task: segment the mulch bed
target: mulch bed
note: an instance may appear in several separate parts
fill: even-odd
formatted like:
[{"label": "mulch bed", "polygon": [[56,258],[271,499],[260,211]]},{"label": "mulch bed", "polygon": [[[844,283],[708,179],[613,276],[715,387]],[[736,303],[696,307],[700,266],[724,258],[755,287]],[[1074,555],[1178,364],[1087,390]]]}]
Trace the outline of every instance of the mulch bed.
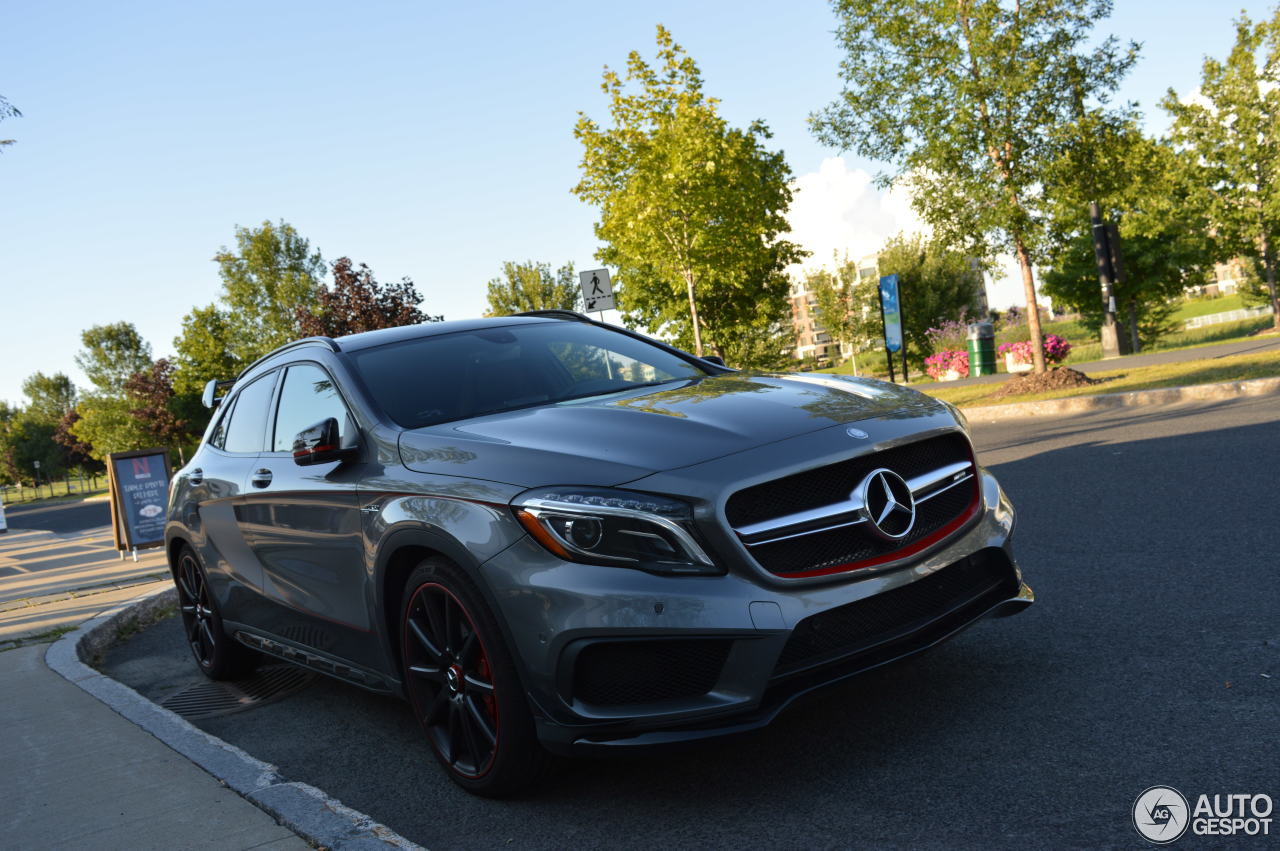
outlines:
[{"label": "mulch bed", "polygon": [[992,396],[996,398],[1046,392],[1098,384],[1103,383],[1104,379],[1094,379],[1078,371],[1065,367],[1057,367],[1040,374],[1031,373],[1017,374],[1010,377]]}]

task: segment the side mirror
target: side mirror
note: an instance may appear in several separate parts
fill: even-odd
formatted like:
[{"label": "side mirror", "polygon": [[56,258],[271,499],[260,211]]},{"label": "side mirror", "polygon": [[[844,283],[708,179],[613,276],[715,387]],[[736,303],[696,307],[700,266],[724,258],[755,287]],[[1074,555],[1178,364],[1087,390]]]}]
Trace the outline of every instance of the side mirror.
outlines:
[{"label": "side mirror", "polygon": [[211,409],[215,409],[225,396],[226,392],[235,384],[235,380],[218,380],[214,379],[207,382],[202,395],[202,403],[204,407]]},{"label": "side mirror", "polygon": [[300,466],[307,466],[350,459],[356,455],[356,447],[344,447],[340,445],[338,421],[331,417],[303,430],[294,439],[292,452],[294,463]]},{"label": "side mirror", "polygon": [[706,355],[701,359],[720,366],[726,366],[725,362],[720,356],[714,355]]}]

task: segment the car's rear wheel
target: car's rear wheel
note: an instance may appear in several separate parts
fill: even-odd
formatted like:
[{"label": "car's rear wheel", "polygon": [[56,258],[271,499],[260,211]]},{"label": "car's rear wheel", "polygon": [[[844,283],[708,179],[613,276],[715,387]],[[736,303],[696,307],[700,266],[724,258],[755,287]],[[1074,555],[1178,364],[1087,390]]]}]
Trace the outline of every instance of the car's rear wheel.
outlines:
[{"label": "car's rear wheel", "polygon": [[184,546],[179,555],[175,578],[181,615],[188,644],[199,667],[205,675],[214,680],[233,679],[251,672],[259,659],[256,653],[224,633],[221,617],[210,589],[206,572],[189,546]]},{"label": "car's rear wheel", "polygon": [[405,606],[401,625],[405,688],[415,713],[440,763],[455,782],[472,793],[498,798],[523,790],[541,774],[548,756],[536,739],[532,717],[509,651],[494,618],[477,591],[460,569],[443,558],[426,558],[409,577],[404,592]]}]

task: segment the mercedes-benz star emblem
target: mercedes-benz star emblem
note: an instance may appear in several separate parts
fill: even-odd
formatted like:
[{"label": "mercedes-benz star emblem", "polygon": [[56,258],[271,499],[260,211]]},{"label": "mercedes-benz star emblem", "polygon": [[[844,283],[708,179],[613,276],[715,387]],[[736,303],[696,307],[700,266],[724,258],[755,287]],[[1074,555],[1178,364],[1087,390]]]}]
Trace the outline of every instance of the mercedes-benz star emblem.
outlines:
[{"label": "mercedes-benz star emblem", "polygon": [[913,527],[916,513],[913,495],[905,480],[896,473],[885,468],[879,468],[871,472],[863,479],[856,492],[861,498],[862,506],[860,512],[873,531],[886,540],[897,541],[907,536]]}]

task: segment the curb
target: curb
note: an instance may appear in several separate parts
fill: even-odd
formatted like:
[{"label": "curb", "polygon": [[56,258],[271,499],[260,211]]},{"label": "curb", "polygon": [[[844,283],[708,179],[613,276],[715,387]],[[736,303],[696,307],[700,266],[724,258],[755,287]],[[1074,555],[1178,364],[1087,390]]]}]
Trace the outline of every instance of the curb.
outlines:
[{"label": "curb", "polygon": [[1158,405],[1197,400],[1221,400],[1280,393],[1280,376],[1238,381],[1107,394],[1100,394],[1039,401],[975,407],[961,409],[969,419],[984,422],[1039,416],[1078,413],[1101,409],[1149,405]]},{"label": "curb", "polygon": [[122,628],[144,626],[158,619],[161,612],[177,605],[176,589],[168,588],[142,595],[86,623],[49,646],[45,656],[47,666],[169,746],[313,845],[333,849],[423,849],[370,817],[350,808],[313,786],[284,779],[274,765],[258,760],[242,750],[195,727],[176,714],[157,705],[130,688],[98,672],[86,664],[109,648]]}]

